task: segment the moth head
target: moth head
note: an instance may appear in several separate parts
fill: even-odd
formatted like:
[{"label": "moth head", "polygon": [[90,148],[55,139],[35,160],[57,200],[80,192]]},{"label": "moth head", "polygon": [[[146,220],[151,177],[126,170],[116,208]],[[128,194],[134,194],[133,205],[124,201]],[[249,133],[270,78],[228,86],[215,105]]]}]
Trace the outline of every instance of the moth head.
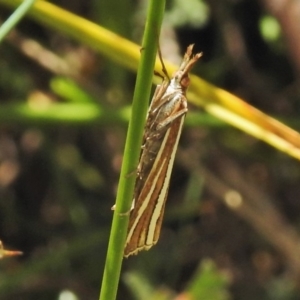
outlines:
[{"label": "moth head", "polygon": [[182,70],[178,71],[173,74],[174,82],[176,86],[180,86],[180,87],[184,92],[187,89],[190,83],[190,79],[187,72],[184,71],[186,70]]}]

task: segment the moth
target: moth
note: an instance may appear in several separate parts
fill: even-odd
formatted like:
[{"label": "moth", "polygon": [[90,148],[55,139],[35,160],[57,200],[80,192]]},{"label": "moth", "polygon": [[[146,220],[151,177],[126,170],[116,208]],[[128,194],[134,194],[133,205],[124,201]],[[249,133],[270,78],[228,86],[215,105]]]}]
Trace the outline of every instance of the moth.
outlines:
[{"label": "moth", "polygon": [[167,197],[174,160],[186,113],[188,110],[187,106],[186,91],[189,85],[190,81],[188,73],[201,56],[202,54],[198,53],[193,56],[192,51],[194,45],[189,45],[187,49],[182,62],[180,66],[171,79],[168,76],[162,60],[163,70],[165,77],[160,85],[157,86],[150,104],[144,131],[143,142],[137,171],[132,208],[130,215],[128,231],[125,244],[124,255],[126,257],[137,253],[142,250],[147,250],[157,243],[160,233],[165,205]]}]

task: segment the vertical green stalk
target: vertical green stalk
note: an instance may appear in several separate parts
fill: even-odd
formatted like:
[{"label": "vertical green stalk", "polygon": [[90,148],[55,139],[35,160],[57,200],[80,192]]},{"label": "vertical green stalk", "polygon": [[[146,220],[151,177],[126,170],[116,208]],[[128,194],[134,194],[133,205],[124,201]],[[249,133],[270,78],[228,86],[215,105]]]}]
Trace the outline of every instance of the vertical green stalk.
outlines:
[{"label": "vertical green stalk", "polygon": [[135,171],[137,167],[144,126],[150,95],[153,72],[158,43],[159,36],[165,5],[165,0],[150,0],[147,13],[147,17],[144,35],[141,50],[141,58],[138,70],[136,84],[133,99],[131,119],[129,125],[119,183],[116,202],[116,208],[114,213],[105,266],[99,300],[113,300],[116,298],[122,264],[124,247],[127,231],[129,217],[129,213],[132,202],[135,179]]},{"label": "vertical green stalk", "polygon": [[15,11],[3,24],[0,29],[0,44],[5,37],[10,31],[10,30],[16,26],[16,25],[24,16],[30,9],[33,5],[36,0],[25,0]]}]

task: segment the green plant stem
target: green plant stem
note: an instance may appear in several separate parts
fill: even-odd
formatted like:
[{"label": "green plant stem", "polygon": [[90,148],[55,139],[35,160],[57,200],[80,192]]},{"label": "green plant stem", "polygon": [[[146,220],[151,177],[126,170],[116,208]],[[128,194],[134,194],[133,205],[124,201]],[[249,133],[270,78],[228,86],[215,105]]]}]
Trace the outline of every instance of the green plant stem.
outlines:
[{"label": "green plant stem", "polygon": [[0,44],[2,41],[11,30],[11,29],[15,27],[16,25],[24,16],[30,9],[32,7],[36,0],[25,0],[14,12],[3,24],[0,29]]},{"label": "green plant stem", "polygon": [[127,232],[129,213],[132,202],[135,179],[135,175],[129,175],[136,171],[138,162],[143,131],[148,105],[148,100],[150,96],[152,78],[159,36],[165,5],[165,0],[151,0],[148,7],[147,20],[141,50],[141,58],[138,70],[136,84],[133,98],[132,113],[131,119],[129,125],[125,147],[124,156],[120,177],[116,202],[116,208],[114,214],[103,278],[99,300],[112,300],[116,298],[120,275],[125,241]]}]

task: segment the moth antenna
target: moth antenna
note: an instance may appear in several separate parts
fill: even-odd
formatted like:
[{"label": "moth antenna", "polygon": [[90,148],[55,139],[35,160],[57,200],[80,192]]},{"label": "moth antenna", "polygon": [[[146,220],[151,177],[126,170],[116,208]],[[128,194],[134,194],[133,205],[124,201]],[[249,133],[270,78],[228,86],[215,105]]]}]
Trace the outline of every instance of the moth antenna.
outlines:
[{"label": "moth antenna", "polygon": [[163,61],[161,50],[159,44],[158,47],[158,53],[159,57],[162,67],[162,71],[164,75],[168,78],[168,81],[170,81],[170,78],[168,74],[167,70]]}]

